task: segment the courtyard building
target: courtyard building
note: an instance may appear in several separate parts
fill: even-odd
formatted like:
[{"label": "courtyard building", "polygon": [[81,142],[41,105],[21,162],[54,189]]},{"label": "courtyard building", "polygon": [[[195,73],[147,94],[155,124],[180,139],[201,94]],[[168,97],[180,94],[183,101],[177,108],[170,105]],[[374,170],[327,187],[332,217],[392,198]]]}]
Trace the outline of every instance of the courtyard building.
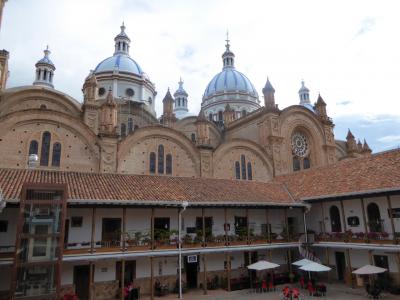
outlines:
[{"label": "courtyard building", "polygon": [[[162,91],[163,115],[156,116],[155,105],[157,98],[156,86],[131,54],[133,46],[126,27],[123,23],[110,46],[110,56],[100,60],[83,83],[83,103],[57,89],[57,54],[45,48],[43,57],[32,63],[32,85],[7,88],[9,52],[0,50],[0,219],[0,299],[58,299],[67,294],[77,294],[80,299],[124,299],[124,286],[133,282],[136,293],[153,298],[168,291],[178,293],[180,281],[185,290],[201,288],[204,293],[217,287],[230,291],[247,288],[255,274],[245,267],[261,259],[281,264],[273,275],[277,283],[291,280],[289,274],[296,272],[291,262],[304,257],[333,267],[328,277],[353,287],[360,283],[351,271],[368,263],[388,269],[387,277],[394,286],[400,283],[400,150],[395,150],[373,154],[367,142],[356,139],[350,130],[345,140],[338,139],[333,133],[334,123],[327,111],[328,104],[319,94],[312,105],[309,90],[303,81],[298,92],[300,98],[287,108],[280,108],[270,79],[266,75],[264,87],[255,87],[247,76],[236,69],[232,43],[227,38],[222,56],[222,71],[213,77],[205,88],[200,112],[189,112],[190,91],[184,90],[182,78],[173,90]],[[0,0],[0,21],[5,1]],[[262,92],[263,101],[259,98],[258,89]]]}]

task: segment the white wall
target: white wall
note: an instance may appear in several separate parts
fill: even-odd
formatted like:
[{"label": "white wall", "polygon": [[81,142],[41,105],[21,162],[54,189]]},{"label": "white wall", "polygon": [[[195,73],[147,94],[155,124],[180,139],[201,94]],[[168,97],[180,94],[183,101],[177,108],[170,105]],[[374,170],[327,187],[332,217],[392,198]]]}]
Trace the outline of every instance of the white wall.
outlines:
[{"label": "white wall", "polygon": [[[92,216],[92,209],[88,208],[67,208],[67,217],[70,221],[69,228],[68,243],[72,243],[89,242],[91,241]],[[82,227],[71,227],[71,217],[82,217]],[[101,225],[100,228],[101,230]]]}]

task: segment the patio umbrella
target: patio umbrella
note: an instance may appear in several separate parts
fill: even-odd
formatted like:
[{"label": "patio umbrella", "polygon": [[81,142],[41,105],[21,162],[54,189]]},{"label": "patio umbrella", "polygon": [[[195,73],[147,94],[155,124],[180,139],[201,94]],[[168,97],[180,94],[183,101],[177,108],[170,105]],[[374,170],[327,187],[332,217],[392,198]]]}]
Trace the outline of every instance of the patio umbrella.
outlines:
[{"label": "patio umbrella", "polygon": [[299,260],[292,263],[293,265],[298,266],[300,267],[313,262],[314,261],[312,261],[308,259],[304,258],[304,259]]},{"label": "patio umbrella", "polygon": [[383,273],[383,272],[387,271],[387,269],[378,267],[376,266],[370,265],[366,265],[362,267],[352,272],[352,273],[360,275],[367,275]]},{"label": "patio umbrella", "polygon": [[300,267],[299,269],[306,271],[313,272],[323,272],[330,271],[331,269],[331,268],[321,264],[314,262],[307,264]]},{"label": "patio umbrella", "polygon": [[259,271],[263,270],[272,269],[276,268],[280,266],[281,265],[273,263],[263,260],[261,260],[257,262],[247,266],[248,269],[253,270]]},{"label": "patio umbrella", "polygon": [[[261,260],[257,262],[249,265],[246,267],[250,270],[260,271],[264,270],[273,269],[279,267],[280,265],[263,260]],[[252,291],[252,278],[250,273],[250,287]]]}]

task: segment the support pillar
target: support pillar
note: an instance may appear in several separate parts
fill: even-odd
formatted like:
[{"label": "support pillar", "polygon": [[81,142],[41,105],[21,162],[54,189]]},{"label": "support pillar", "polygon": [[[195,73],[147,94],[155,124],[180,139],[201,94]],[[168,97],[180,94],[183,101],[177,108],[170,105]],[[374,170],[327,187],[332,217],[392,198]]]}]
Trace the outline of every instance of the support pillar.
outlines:
[{"label": "support pillar", "polygon": [[227,289],[229,293],[231,290],[231,259],[230,254],[228,251],[226,254],[227,269],[226,267],[227,275]]},{"label": "support pillar", "polygon": [[89,300],[95,300],[94,295],[94,266],[93,262],[90,262],[89,265]]},{"label": "support pillar", "polygon": [[387,202],[389,210],[389,215],[391,226],[393,237],[394,244],[395,243],[397,243],[397,238],[395,236],[395,227],[392,212],[392,205],[390,195],[387,195]]},{"label": "support pillar", "polygon": [[151,249],[153,250],[155,249],[154,232],[154,218],[155,210],[153,206],[151,209]]},{"label": "support pillar", "polygon": [[268,243],[271,243],[271,235],[269,223],[269,210],[267,207],[265,212],[266,218],[266,225],[267,239]]},{"label": "support pillar", "polygon": [[322,217],[322,231],[325,237],[326,232],[325,219],[324,205],[322,201],[320,203],[321,207]]},{"label": "support pillar", "polygon": [[122,251],[126,251],[126,241],[127,237],[126,226],[126,207],[123,207],[122,220],[122,236],[121,234],[122,242]]},{"label": "support pillar", "polygon": [[206,235],[205,218],[205,211],[203,206],[202,211],[202,247],[206,247]]},{"label": "support pillar", "polygon": [[227,209],[225,206],[224,211],[224,225],[225,241],[225,245],[228,246],[229,244],[228,231],[227,214]]},{"label": "support pillar", "polygon": [[94,206],[92,209],[92,216],[91,233],[91,247],[90,252],[93,253],[94,253],[95,249],[95,243],[94,239],[95,233],[95,225],[96,213],[96,209]]},{"label": "support pillar", "polygon": [[288,210],[285,206],[284,211],[285,224],[286,232],[286,237],[287,235],[286,239],[289,243],[290,240],[289,233],[288,221],[288,217],[287,210]]},{"label": "support pillar", "polygon": [[120,299],[123,300],[125,299],[124,289],[125,285],[125,262],[124,258],[121,262],[121,283],[120,281],[121,288],[120,295]]},{"label": "support pillar", "polygon": [[246,208],[246,221],[247,237],[247,244],[250,244],[250,233],[249,218],[249,210],[250,209]]},{"label": "support pillar", "polygon": [[[325,250],[326,266],[329,266],[330,264],[329,249],[330,248],[326,247]],[[327,282],[330,283],[330,271],[328,271],[327,274]]]},{"label": "support pillar", "polygon": [[362,196],[360,199],[361,204],[362,214],[364,226],[365,239],[367,239],[368,231],[367,218],[366,220],[365,209],[364,199]]},{"label": "support pillar", "polygon": [[203,294],[206,295],[207,293],[207,276],[206,259],[206,254],[203,254],[203,284]]},{"label": "support pillar", "polygon": [[292,260],[291,251],[289,248],[287,251],[288,258],[288,262],[289,276],[290,282],[293,283],[292,268]]},{"label": "support pillar", "polygon": [[153,300],[154,298],[154,271],[153,262],[154,258],[152,257],[150,257],[150,269],[151,267],[150,274],[150,299]]},{"label": "support pillar", "polygon": [[345,254],[346,252],[346,257],[348,273],[348,277],[347,277],[350,281],[351,282],[347,282],[350,284],[353,289],[354,287],[354,283],[353,279],[352,270],[350,254],[350,249],[346,249]]},{"label": "support pillar", "polygon": [[340,200],[341,211],[342,213],[343,224],[344,232],[347,231],[346,217],[345,214],[343,200]]}]

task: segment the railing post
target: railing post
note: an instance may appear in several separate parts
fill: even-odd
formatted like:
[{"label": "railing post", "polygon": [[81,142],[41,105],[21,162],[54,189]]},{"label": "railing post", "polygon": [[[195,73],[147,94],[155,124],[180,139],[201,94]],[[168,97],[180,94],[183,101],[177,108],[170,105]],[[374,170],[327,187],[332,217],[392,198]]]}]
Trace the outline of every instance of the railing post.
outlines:
[{"label": "railing post", "polygon": [[322,200],[320,203],[321,207],[322,217],[322,229],[324,236],[326,233],[325,218],[324,205]]},{"label": "railing post", "polygon": [[151,257],[150,258],[150,266],[151,270],[150,275],[150,299],[153,300],[154,298],[154,276],[153,259],[155,258]]},{"label": "railing post", "polygon": [[122,220],[122,236],[121,234],[122,242],[122,251],[125,251],[126,249],[126,234],[127,236],[126,227],[126,207],[123,207]]},{"label": "railing post", "polygon": [[364,199],[362,196],[360,199],[361,204],[362,214],[364,226],[365,239],[367,239],[368,233],[368,228],[365,212],[365,208]]},{"label": "railing post", "polygon": [[230,253],[228,252],[226,252],[227,271],[227,288],[230,293],[231,290],[231,262]]},{"label": "railing post", "polygon": [[151,250],[154,250],[155,249],[154,232],[154,210],[155,210],[153,206],[151,209],[151,235],[150,233],[151,237]]},{"label": "railing post", "polygon": [[288,243],[290,240],[289,233],[288,218],[287,210],[288,210],[286,206],[284,209],[284,212],[285,224],[286,230],[285,228],[286,232],[286,236],[287,236],[286,238]]},{"label": "railing post", "polygon": [[250,244],[250,233],[249,218],[249,210],[250,209],[246,208],[246,221],[247,237],[247,244]]},{"label": "railing post", "polygon": [[120,299],[123,300],[125,299],[124,287],[125,285],[125,261],[126,260],[122,259],[121,264],[121,279],[120,286],[121,284]]},{"label": "railing post", "polygon": [[343,200],[340,200],[341,212],[342,212],[343,224],[344,232],[347,231],[346,217],[345,214]]},{"label": "railing post", "polygon": [[205,229],[206,231],[205,220],[205,214],[204,207],[202,207],[202,247],[205,247],[206,245],[206,233]]},{"label": "railing post", "polygon": [[203,292],[205,296],[207,293],[207,275],[206,258],[206,254],[203,254],[203,284]]},{"label": "railing post", "polygon": [[271,243],[271,235],[269,223],[269,210],[267,207],[265,212],[266,216],[266,225],[267,239],[268,243]]}]

